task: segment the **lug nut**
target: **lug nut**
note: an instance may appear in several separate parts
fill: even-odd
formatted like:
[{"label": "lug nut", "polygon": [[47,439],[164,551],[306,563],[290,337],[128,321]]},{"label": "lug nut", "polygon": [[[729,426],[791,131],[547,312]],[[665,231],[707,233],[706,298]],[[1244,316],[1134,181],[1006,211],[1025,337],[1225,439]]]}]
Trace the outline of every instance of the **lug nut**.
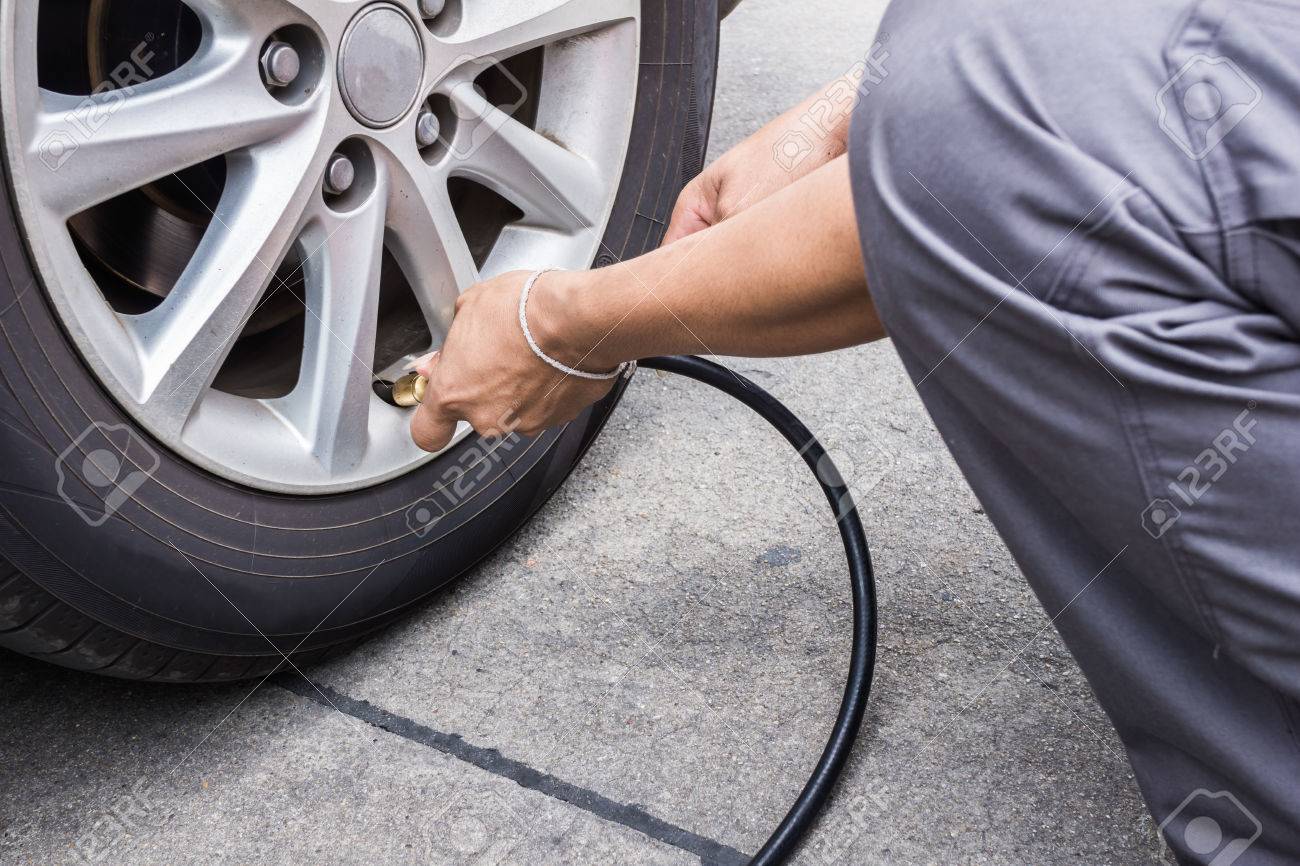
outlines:
[{"label": "lug nut", "polygon": [[435,18],[443,12],[446,4],[444,0],[420,0],[419,7],[422,16],[427,19]]},{"label": "lug nut", "polygon": [[431,110],[426,108],[418,116],[416,130],[417,143],[420,148],[428,148],[437,142],[441,133],[440,123],[435,113]]},{"label": "lug nut", "polygon": [[288,43],[276,41],[268,45],[261,58],[262,71],[266,85],[274,87],[285,87],[293,83],[301,72],[301,62],[298,52]]},{"label": "lug nut", "polygon": [[327,166],[325,177],[325,191],[332,195],[340,195],[348,191],[355,181],[355,168],[351,160],[345,154],[337,153],[331,157]]}]

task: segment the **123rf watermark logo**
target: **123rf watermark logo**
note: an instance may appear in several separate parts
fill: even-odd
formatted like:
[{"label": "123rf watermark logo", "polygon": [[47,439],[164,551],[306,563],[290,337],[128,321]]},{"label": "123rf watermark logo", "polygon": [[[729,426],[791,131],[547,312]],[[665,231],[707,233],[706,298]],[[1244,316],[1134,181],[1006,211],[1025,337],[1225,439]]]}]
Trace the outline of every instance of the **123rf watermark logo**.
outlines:
[{"label": "123rf watermark logo", "polygon": [[[839,431],[832,428],[824,438],[813,437],[798,450],[803,461],[791,461],[786,469],[788,485],[806,511],[820,521],[834,526],[851,514],[855,505],[861,505],[888,474],[894,464],[891,455],[873,440],[854,433],[851,446],[846,444],[847,438],[839,435]],[[810,461],[817,480],[836,491],[832,510],[827,509],[828,497],[822,487],[809,482],[806,469]]]},{"label": "123rf watermark logo", "polygon": [[[525,818],[536,822],[538,815],[523,816],[505,797],[493,790],[461,790],[453,793],[429,823],[435,830],[433,843],[425,862],[455,864],[459,866],[504,866],[527,861],[520,849],[528,835],[529,825]],[[567,837],[572,824],[572,818],[558,826],[549,822],[545,828],[545,837],[553,840]]]},{"label": "123rf watermark logo", "polygon": [[1263,90],[1238,64],[1228,57],[1197,54],[1190,58],[1157,93],[1158,124],[1165,133],[1189,158],[1200,161],[1210,154],[1263,100]]},{"label": "123rf watermark logo", "polygon": [[461,79],[451,87],[449,98],[430,102],[429,109],[430,120],[424,120],[431,128],[420,130],[421,142],[430,141],[425,147],[438,147],[456,159],[469,159],[507,125],[528,100],[530,92],[506,64],[493,58],[464,55],[453,60],[436,80],[446,78]]},{"label": "123rf watermark logo", "polygon": [[57,492],[66,504],[86,523],[93,528],[101,527],[126,504],[159,468],[161,459],[151,446],[126,425],[95,422],[78,436],[56,459]]},{"label": "123rf watermark logo", "polygon": [[96,818],[92,825],[73,842],[72,849],[81,862],[95,864],[123,862],[123,844],[163,825],[167,816],[153,794],[151,784],[147,779],[141,778],[133,785],[130,790],[116,798],[111,806]]},{"label": "123rf watermark logo", "polygon": [[137,88],[150,80],[155,73],[151,65],[156,55],[149,47],[151,34],[134,48],[127,59],[118,64],[94,90],[63,116],[61,123],[45,135],[39,146],[39,157],[50,171],[57,172],[72,159],[82,145],[94,139],[103,129]]},{"label": "123rf watermark logo", "polygon": [[888,812],[891,802],[887,789],[882,786],[872,786],[865,793],[854,796],[847,805],[847,821],[835,816],[835,820],[824,821],[821,829],[807,845],[805,854],[808,863],[818,866],[839,866],[854,862],[862,862],[860,857],[850,856],[858,841]]},{"label": "123rf watermark logo", "polygon": [[1183,514],[1183,509],[1191,507],[1201,500],[1210,490],[1257,442],[1255,431],[1258,421],[1251,415],[1256,404],[1252,401],[1233,421],[1213,438],[1212,444],[1197,455],[1194,460],[1180,471],[1176,479],[1165,486],[1169,496],[1156,496],[1141,513],[1141,522],[1145,531],[1155,539],[1159,539],[1175,526]]},{"label": "123rf watermark logo", "polygon": [[1196,789],[1158,826],[1165,848],[1170,844],[1197,857],[1197,861],[1213,866],[1232,866],[1259,839],[1263,831],[1262,823],[1246,808],[1238,798],[1228,791],[1211,792],[1206,789]]},{"label": "123rf watermark logo", "polygon": [[511,412],[498,421],[496,433],[483,436],[457,457],[454,463],[443,471],[432,493],[407,508],[405,516],[408,528],[417,538],[423,538],[433,531],[443,518],[494,476],[494,471],[522,440],[516,433],[520,422]]},{"label": "123rf watermark logo", "polygon": [[800,118],[797,128],[790,129],[774,144],[774,158],[783,171],[792,172],[805,162],[818,146],[844,125],[861,99],[867,96],[889,76],[886,64],[891,54],[883,46],[888,40],[888,34],[881,34],[871,48],[866,59],[857,63],[831,85],[820,98],[816,100]]}]

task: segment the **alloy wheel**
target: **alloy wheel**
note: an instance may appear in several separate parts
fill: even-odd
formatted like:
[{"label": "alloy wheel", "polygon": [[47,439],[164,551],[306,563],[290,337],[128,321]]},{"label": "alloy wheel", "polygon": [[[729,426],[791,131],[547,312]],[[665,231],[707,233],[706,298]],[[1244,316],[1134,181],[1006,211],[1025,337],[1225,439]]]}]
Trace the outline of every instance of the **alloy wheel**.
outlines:
[{"label": "alloy wheel", "polygon": [[484,277],[523,267],[587,267],[596,255],[615,198],[631,131],[639,57],[640,0],[184,0],[84,0],[84,16],[47,2],[0,0],[0,96],[6,157],[20,218],[43,287],[86,363],[125,409],[160,442],[219,476],[263,490],[320,495],[368,486],[410,471],[429,459],[409,442],[407,415],[376,397],[371,386],[442,343],[458,294]]}]

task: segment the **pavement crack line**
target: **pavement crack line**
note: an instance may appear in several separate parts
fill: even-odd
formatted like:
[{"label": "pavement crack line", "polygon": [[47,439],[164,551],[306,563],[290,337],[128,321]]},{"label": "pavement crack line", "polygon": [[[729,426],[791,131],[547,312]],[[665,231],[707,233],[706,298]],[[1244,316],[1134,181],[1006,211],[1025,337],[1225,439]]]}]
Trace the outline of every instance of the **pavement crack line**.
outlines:
[{"label": "pavement crack line", "polygon": [[639,806],[620,803],[591,790],[530,767],[522,762],[502,755],[498,750],[474,745],[459,735],[439,731],[371,704],[340,693],[327,685],[307,682],[304,678],[277,675],[274,681],[282,688],[328,709],[338,711],[386,732],[435,750],[497,776],[514,782],[526,789],[538,792],[602,819],[634,830],[650,838],[699,857],[703,866],[744,866],[751,858],[736,849],[653,816]]}]

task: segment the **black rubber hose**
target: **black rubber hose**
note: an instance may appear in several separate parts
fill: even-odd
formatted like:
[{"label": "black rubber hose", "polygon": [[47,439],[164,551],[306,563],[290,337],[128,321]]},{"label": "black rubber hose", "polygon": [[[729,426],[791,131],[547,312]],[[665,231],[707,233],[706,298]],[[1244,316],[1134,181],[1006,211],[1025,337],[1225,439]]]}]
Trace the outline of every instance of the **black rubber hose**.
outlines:
[{"label": "black rubber hose", "polygon": [[816,477],[835,513],[848,562],[854,605],[853,644],[847,685],[835,725],[818,764],[795,803],[769,840],[750,862],[752,866],[772,866],[784,863],[793,855],[827,803],[850,754],[862,724],[873,676],[876,652],[875,582],[866,535],[851,495],[822,445],[792,412],[756,384],[722,366],[694,356],[657,357],[640,362],[640,366],[679,374],[716,388],[738,399],[766,420],[794,446]]}]

